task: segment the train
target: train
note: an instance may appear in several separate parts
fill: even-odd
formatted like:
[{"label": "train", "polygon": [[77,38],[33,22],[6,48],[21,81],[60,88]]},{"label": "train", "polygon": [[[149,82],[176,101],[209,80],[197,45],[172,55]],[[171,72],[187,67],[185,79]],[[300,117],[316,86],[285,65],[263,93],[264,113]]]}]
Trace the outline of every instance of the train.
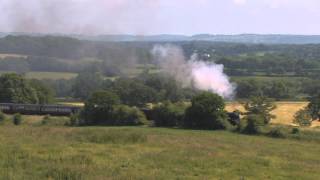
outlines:
[{"label": "train", "polygon": [[51,105],[31,104],[23,104],[5,103],[0,103],[0,109],[3,113],[12,114],[17,113],[29,115],[46,115],[63,116],[67,116],[73,114],[79,113],[81,111],[81,107],[72,106],[60,105]]}]

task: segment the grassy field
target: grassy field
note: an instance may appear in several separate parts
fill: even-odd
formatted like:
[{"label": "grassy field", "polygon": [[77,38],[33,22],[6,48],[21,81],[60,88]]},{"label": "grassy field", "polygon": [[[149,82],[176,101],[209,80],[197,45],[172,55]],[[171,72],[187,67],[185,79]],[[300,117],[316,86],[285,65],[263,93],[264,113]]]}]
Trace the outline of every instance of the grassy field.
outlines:
[{"label": "grassy field", "polygon": [[251,80],[264,81],[280,81],[282,80],[291,82],[302,81],[310,78],[304,77],[299,77],[287,76],[289,77],[283,76],[284,77],[278,76],[280,77],[276,76],[232,76],[231,79],[232,81],[236,81],[236,82],[240,80]]},{"label": "grassy field", "polygon": [[[27,79],[40,79],[38,80],[47,79],[53,80],[64,79],[71,79],[77,77],[78,74],[77,73],[59,72],[26,72],[25,75]],[[3,74],[8,73],[12,73],[14,72],[4,71],[0,71],[0,75]]]},{"label": "grassy field", "polygon": [[20,126],[14,126],[8,122],[0,126],[0,179],[73,179],[77,180],[86,179],[315,179],[319,179],[320,157],[320,146],[319,142],[283,139],[274,139],[266,137],[241,135],[229,132],[215,131],[200,131],[139,127],[88,127],[74,128],[68,127],[39,125],[40,117],[31,116]]},{"label": "grassy field", "polygon": [[77,77],[78,74],[76,73],[59,72],[58,72],[28,72],[27,74],[26,72],[26,77],[30,79],[50,79],[54,80],[61,79],[71,79]]}]

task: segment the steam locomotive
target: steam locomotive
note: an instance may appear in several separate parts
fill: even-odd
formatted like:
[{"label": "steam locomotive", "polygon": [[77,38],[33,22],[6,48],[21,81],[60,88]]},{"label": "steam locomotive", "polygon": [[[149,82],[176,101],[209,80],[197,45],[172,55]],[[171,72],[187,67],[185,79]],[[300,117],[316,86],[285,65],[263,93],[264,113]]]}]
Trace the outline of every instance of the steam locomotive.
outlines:
[{"label": "steam locomotive", "polygon": [[30,115],[47,115],[64,116],[77,113],[80,112],[81,108],[79,107],[74,106],[56,105],[50,105],[30,104],[22,104],[4,103],[0,103],[0,111],[10,114],[17,113],[25,114]]}]

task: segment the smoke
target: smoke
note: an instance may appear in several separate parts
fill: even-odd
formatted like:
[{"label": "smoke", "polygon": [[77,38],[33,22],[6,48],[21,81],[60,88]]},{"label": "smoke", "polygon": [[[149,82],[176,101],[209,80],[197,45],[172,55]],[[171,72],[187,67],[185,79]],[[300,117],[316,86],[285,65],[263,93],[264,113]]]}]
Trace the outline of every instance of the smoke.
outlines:
[{"label": "smoke", "polygon": [[229,77],[223,72],[224,66],[210,62],[205,62],[200,60],[196,54],[192,55],[189,60],[186,59],[183,53],[182,49],[176,46],[167,44],[168,45],[156,45],[152,50],[153,56],[157,62],[166,73],[174,77],[177,81],[182,83],[184,87],[194,87],[198,89],[212,92],[229,99],[233,98],[236,86],[230,82]]},{"label": "smoke", "polygon": [[156,18],[156,12],[158,4],[158,0],[0,0],[0,10],[1,14],[0,19],[0,31],[9,32],[49,33],[64,33],[96,35],[99,34],[120,34],[125,32],[129,32],[135,34],[144,34],[149,28],[155,26],[154,22]]}]

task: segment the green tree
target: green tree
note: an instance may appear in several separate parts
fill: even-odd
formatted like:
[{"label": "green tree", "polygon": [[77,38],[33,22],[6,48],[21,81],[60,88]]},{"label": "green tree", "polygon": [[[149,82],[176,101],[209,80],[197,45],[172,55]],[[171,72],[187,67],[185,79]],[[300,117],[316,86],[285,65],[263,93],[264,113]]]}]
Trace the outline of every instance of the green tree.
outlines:
[{"label": "green tree", "polygon": [[275,118],[275,115],[272,115],[271,112],[272,111],[276,108],[276,106],[273,102],[273,101],[269,99],[264,96],[254,96],[256,97],[251,97],[249,101],[244,104],[244,107],[246,111],[245,115],[257,115],[263,117],[265,125],[266,124],[268,124],[271,120]]},{"label": "green tree", "polygon": [[170,102],[166,102],[162,104],[157,106],[153,109],[153,118],[155,125],[155,126],[162,127],[173,127],[180,126],[183,120],[186,108],[186,105],[181,103],[178,103],[174,104]]},{"label": "green tree", "polygon": [[118,96],[115,94],[109,91],[98,91],[94,93],[93,93],[85,103],[83,114],[86,126],[87,125],[111,125],[115,123],[112,119],[113,112],[114,110],[114,106],[120,104],[120,100]]},{"label": "green tree", "polygon": [[313,120],[320,120],[320,95],[316,95],[318,96],[315,96],[311,98],[309,103],[308,105],[308,109],[310,112],[311,116]]},{"label": "green tree", "polygon": [[38,103],[41,104],[49,104],[54,102],[54,93],[52,89],[47,86],[42,82],[38,80],[33,80],[29,82],[33,89],[34,88],[38,98]]},{"label": "green tree", "polygon": [[94,73],[86,72],[84,73],[80,73],[76,79],[72,88],[72,92],[74,97],[83,99],[87,99],[89,96],[91,94],[96,91],[101,90],[104,81],[102,75],[99,73]]},{"label": "green tree", "polygon": [[142,125],[147,123],[147,120],[144,113],[142,112],[137,108],[130,107],[126,105],[116,105],[118,106],[114,106],[114,109],[112,118],[114,122],[112,125],[123,126],[129,126]]},{"label": "green tree", "polygon": [[247,116],[246,115],[245,122],[246,120],[246,125],[245,125],[243,130],[240,130],[244,133],[249,134],[258,134],[260,133],[262,128],[265,124],[265,120],[263,116],[259,114],[251,114]]},{"label": "green tree", "polygon": [[153,88],[149,87],[138,81],[133,79],[125,79],[124,78],[117,80],[114,84],[112,90],[117,94],[118,94],[122,102],[123,103],[127,105],[134,106],[142,107],[143,106],[147,103],[151,103],[157,101],[157,93]]},{"label": "green tree", "polygon": [[308,108],[303,108],[305,109],[300,110],[295,114],[293,123],[297,124],[301,126],[311,126],[312,122],[312,117],[310,112]]},{"label": "green tree", "polygon": [[8,74],[5,74],[0,76],[0,102],[9,103],[30,103],[35,104],[39,103],[39,97],[38,97],[36,89],[31,86],[31,85],[23,76],[12,73]]},{"label": "green tree", "polygon": [[208,92],[204,92],[192,98],[191,105],[186,111],[185,119],[184,120],[184,124],[187,128],[204,129],[227,129],[230,125],[230,124],[227,119],[227,115],[224,109],[225,109],[225,104],[223,98],[216,94],[215,94]]}]

